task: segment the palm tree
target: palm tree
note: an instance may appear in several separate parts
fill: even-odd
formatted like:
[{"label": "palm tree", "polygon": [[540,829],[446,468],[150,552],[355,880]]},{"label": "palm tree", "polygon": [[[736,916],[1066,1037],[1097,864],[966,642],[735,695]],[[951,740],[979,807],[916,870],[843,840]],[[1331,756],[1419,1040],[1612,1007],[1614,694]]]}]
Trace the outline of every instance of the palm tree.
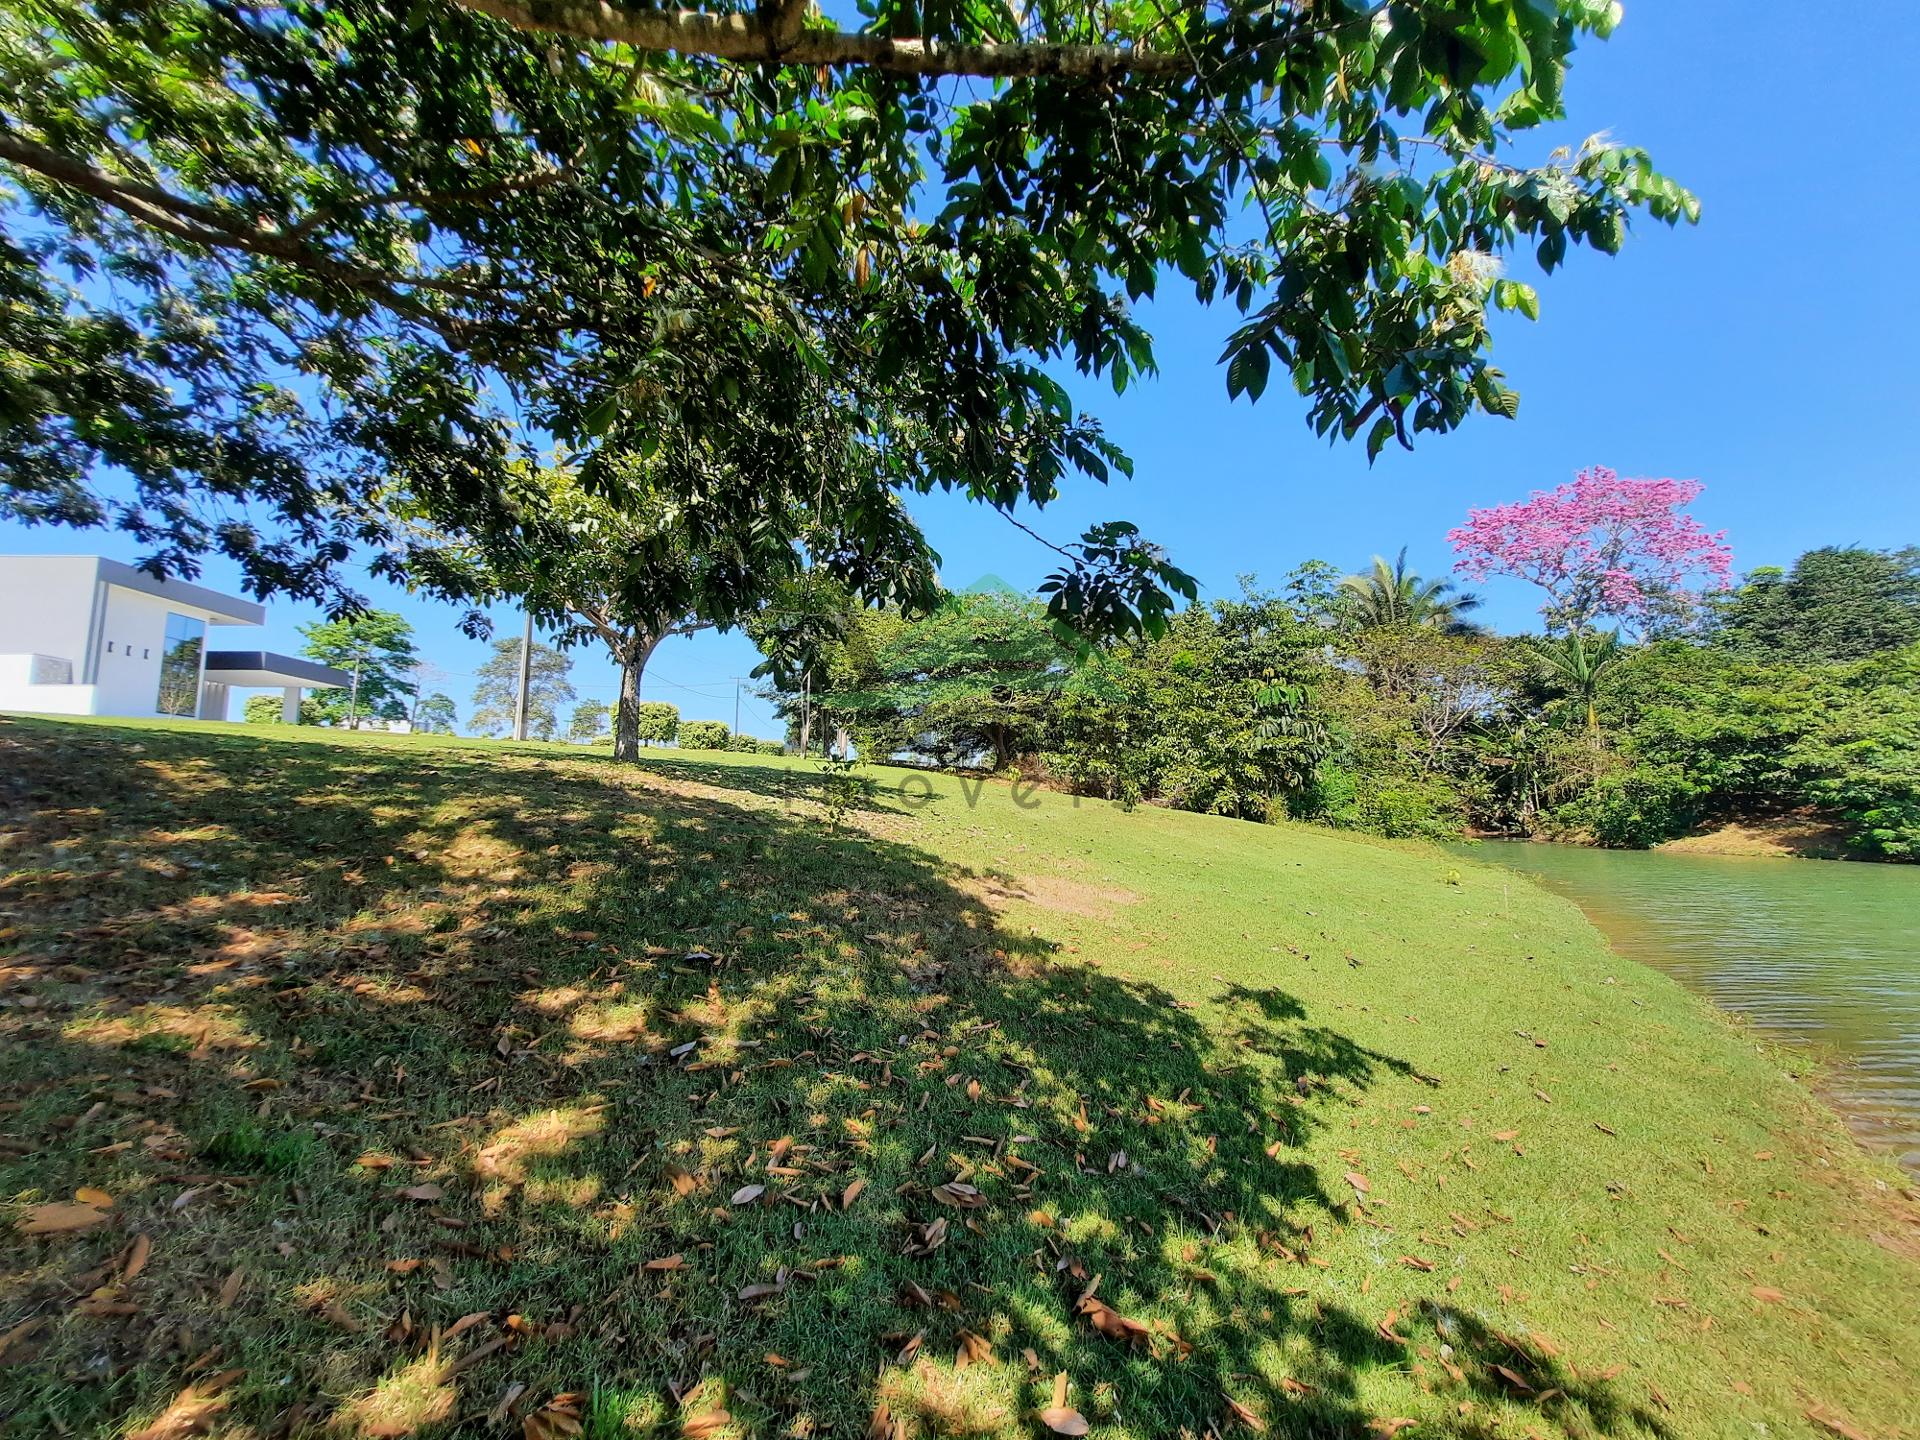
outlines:
[{"label": "palm tree", "polygon": [[1476,595],[1456,592],[1452,581],[1428,580],[1407,568],[1404,545],[1392,565],[1376,554],[1369,572],[1344,578],[1340,587],[1347,614],[1360,629],[1390,626],[1430,626],[1452,633],[1464,633],[1475,628],[1461,617],[1482,603]]},{"label": "palm tree", "polygon": [[1627,650],[1618,631],[1590,634],[1575,632],[1556,638],[1528,637],[1528,642],[1544,676],[1558,683],[1580,700],[1584,707],[1587,728],[1590,734],[1598,733],[1597,693],[1601,676],[1625,658]]}]

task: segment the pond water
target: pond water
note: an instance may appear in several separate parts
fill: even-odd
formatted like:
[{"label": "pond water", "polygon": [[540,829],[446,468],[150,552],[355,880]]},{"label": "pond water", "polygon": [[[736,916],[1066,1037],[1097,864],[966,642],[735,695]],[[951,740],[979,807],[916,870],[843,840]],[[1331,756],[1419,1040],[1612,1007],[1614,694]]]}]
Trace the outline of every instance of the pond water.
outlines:
[{"label": "pond water", "polygon": [[1530,874],[1581,906],[1622,955],[1656,966],[1773,1037],[1813,1042],[1839,1058],[1827,1091],[1866,1142],[1892,1151],[1908,1169],[1920,1174],[1920,866],[1599,850],[1572,846],[1498,840],[1461,848],[1467,854]]}]

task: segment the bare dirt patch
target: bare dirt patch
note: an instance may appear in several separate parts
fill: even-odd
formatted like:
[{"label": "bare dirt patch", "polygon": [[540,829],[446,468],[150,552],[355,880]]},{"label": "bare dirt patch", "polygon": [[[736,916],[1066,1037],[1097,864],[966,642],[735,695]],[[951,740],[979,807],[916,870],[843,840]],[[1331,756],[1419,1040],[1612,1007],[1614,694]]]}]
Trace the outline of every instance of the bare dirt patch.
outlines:
[{"label": "bare dirt patch", "polygon": [[1841,825],[1825,817],[1810,813],[1723,822],[1655,848],[1663,851],[1709,855],[1818,858],[1825,859],[1845,858],[1847,852],[1847,833]]},{"label": "bare dirt patch", "polygon": [[1031,876],[1013,877],[989,876],[974,882],[969,888],[997,912],[1003,912],[1013,903],[1026,903],[1057,913],[1097,919],[1111,918],[1120,908],[1138,903],[1141,898],[1137,893],[1121,887],[1102,886],[1055,876]]}]

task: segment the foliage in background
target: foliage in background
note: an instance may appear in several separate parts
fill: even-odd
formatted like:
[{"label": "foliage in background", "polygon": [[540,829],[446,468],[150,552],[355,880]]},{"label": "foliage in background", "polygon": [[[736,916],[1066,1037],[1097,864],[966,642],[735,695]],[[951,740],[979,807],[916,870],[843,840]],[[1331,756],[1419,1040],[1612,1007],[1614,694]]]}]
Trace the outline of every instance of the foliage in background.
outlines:
[{"label": "foliage in background", "polygon": [[[1032,602],[967,595],[922,622],[871,611],[848,622],[830,659],[844,682],[818,695],[824,713],[844,719],[869,758],[909,753],[936,764],[988,762],[1044,775],[1072,792],[1261,820],[1287,816],[1391,836],[1446,838],[1469,830],[1558,836],[1626,847],[1656,844],[1718,822],[1808,816],[1835,824],[1860,856],[1920,858],[1920,642],[1851,661],[1748,654],[1751,582],[1693,632],[1631,646],[1616,631],[1504,637],[1409,619],[1357,624],[1353,589],[1318,562],[1301,567],[1280,588],[1182,611],[1163,637],[1089,651],[1058,650]],[[1874,583],[1844,587],[1847,635],[1898,636],[1909,611],[1902,587],[1884,583],[1899,554],[1841,568]],[[794,695],[777,689],[777,703],[792,717]],[[1824,559],[1810,557],[1799,573],[1820,574]],[[999,725],[1004,752],[985,738]],[[1735,616],[1734,640],[1717,622]]]},{"label": "foliage in background", "polygon": [[414,692],[411,671],[418,662],[410,624],[396,612],[365,611],[342,618],[303,625],[298,630],[305,640],[302,655],[358,676],[356,684],[316,691],[309,697],[322,723],[339,724],[370,717],[388,720],[406,720]]},{"label": "foliage in background", "polygon": [[1342,579],[1340,590],[1343,620],[1361,629],[1430,625],[1455,632],[1472,627],[1463,617],[1482,604],[1478,596],[1458,592],[1452,581],[1425,578],[1407,568],[1405,546],[1390,565],[1382,556],[1374,556],[1370,570]]},{"label": "foliage in background", "polygon": [[666,702],[641,702],[636,709],[636,737],[641,744],[670,744],[677,739],[680,723],[678,707]]},{"label": "foliage in background", "polygon": [[443,693],[435,692],[425,696],[416,707],[414,714],[414,729],[423,733],[452,735],[456,732],[458,720],[455,702]]},{"label": "foliage in background", "polygon": [[[492,642],[490,657],[476,673],[477,682],[472,697],[474,708],[469,724],[471,733],[489,736],[513,734],[522,645],[520,638],[501,638]],[[565,653],[535,641],[532,646],[526,720],[528,738],[551,740],[560,732],[560,707],[576,698],[568,678],[572,661]]]},{"label": "foliage in background", "polygon": [[1046,765],[1076,789],[1135,804],[1146,799],[1209,813],[1264,820],[1286,812],[1285,796],[1307,784],[1328,747],[1327,726],[1313,704],[1314,681],[1323,673],[1326,633],[1280,597],[1255,590],[1249,582],[1241,598],[1183,611],[1163,638],[1122,648],[1076,674],[1062,695],[1044,756]]},{"label": "foliage in background", "polygon": [[1724,586],[1732,572],[1732,555],[1722,532],[1712,533],[1685,511],[1705,487],[1691,480],[1623,478],[1606,466],[1594,466],[1550,492],[1534,491],[1529,500],[1470,510],[1467,522],[1447,533],[1459,558],[1455,569],[1478,581],[1496,575],[1518,578],[1541,589],[1547,597],[1541,611],[1549,631],[1582,633],[1604,618],[1642,628],[1658,623],[1691,600],[1696,576],[1710,586]]},{"label": "foliage in background", "polygon": [[890,635],[862,654],[846,649],[847,682],[820,695],[820,704],[854,734],[857,745],[870,758],[918,757],[944,767],[984,765],[997,771],[1034,752],[1042,735],[1048,706],[1066,677],[1074,653],[1049,622],[1041,604],[1016,594],[987,590],[950,596],[921,621],[893,627]]},{"label": "foliage in background", "polygon": [[1722,597],[1713,617],[1715,643],[1751,658],[1800,662],[1851,661],[1920,641],[1920,547],[1878,551],[1859,548],[1824,547],[1802,554],[1788,572],[1772,567],[1754,570],[1740,587]]},{"label": "foliage in background", "polygon": [[584,700],[577,705],[570,715],[566,737],[570,743],[594,743],[608,734],[610,723],[610,709],[604,702],[593,700]]},{"label": "foliage in background", "polygon": [[[251,724],[283,724],[283,697],[278,694],[259,694],[248,697],[243,708],[243,722]],[[298,707],[298,724],[312,725],[321,723],[322,715],[319,706],[312,696],[303,696]]]},{"label": "foliage in background", "polygon": [[678,733],[679,745],[681,749],[698,750],[724,750],[728,748],[730,733],[729,728],[724,722],[697,720],[680,722]]}]

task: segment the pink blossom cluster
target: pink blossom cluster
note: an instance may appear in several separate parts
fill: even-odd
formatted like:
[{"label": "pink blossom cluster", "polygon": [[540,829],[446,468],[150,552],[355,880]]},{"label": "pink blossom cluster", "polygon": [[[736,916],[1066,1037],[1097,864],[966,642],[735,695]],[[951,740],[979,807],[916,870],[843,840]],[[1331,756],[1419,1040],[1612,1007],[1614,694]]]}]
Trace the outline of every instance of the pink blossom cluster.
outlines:
[{"label": "pink blossom cluster", "polygon": [[1662,605],[1693,595],[1692,578],[1702,576],[1710,587],[1726,587],[1734,564],[1724,531],[1709,532],[1684,510],[1703,492],[1700,481],[1665,478],[1623,478],[1610,468],[1595,465],[1553,491],[1535,491],[1527,500],[1470,510],[1466,524],[1447,533],[1458,557],[1455,569],[1478,581],[1497,574],[1519,578],[1541,587],[1549,597],[1543,611],[1550,625],[1580,631],[1602,615],[1626,622],[1651,615]]}]

